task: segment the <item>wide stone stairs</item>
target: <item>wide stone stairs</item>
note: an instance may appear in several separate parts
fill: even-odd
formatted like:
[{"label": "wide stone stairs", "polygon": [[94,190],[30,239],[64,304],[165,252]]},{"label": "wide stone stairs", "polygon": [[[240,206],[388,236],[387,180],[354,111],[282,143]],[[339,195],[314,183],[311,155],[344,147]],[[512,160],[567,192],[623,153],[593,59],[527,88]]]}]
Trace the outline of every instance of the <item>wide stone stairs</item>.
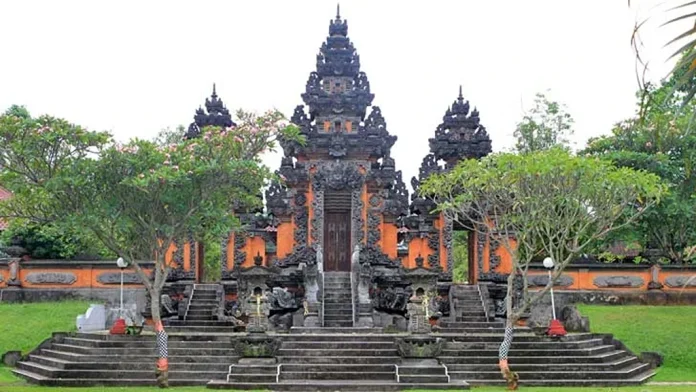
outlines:
[{"label": "wide stone stairs", "polygon": [[350,272],[324,272],[324,327],[353,327],[353,316],[351,282]]},{"label": "wide stone stairs", "polygon": [[[155,372],[155,362],[157,358],[154,335],[129,336],[125,335],[118,336],[93,333],[73,333],[68,335],[56,334],[51,342],[32,352],[26,360],[18,363],[14,373],[36,384],[56,386],[87,386],[100,385],[117,386],[156,385]],[[216,379],[224,380],[227,375],[229,364],[238,361],[229,336],[169,336],[169,374],[170,386],[202,385]]]},{"label": "wide stone stairs", "polygon": [[[588,333],[570,334],[566,337],[556,338],[534,335],[528,327],[517,327],[509,355],[510,368],[519,374],[521,384],[545,386],[558,385],[639,385],[655,374],[650,366],[639,361],[635,355],[617,347],[611,336]],[[441,321],[440,334],[448,340],[438,360],[447,367],[449,375],[455,380],[465,380],[472,385],[504,384],[498,366],[498,352],[504,331],[504,321],[494,321],[487,315],[477,286],[460,286],[452,286],[451,293],[455,308],[454,321]]]},{"label": "wide stone stairs", "polygon": [[220,298],[218,298],[218,291],[221,285],[215,284],[193,284],[190,298],[188,308],[183,310],[183,318],[166,320],[167,331],[171,333],[216,333],[233,332],[234,328],[234,323],[218,320],[217,313],[220,303]]},{"label": "wide stone stairs", "polygon": [[294,328],[290,334],[283,337],[283,341],[279,351],[277,364],[248,364],[232,365],[226,382],[214,381],[208,384],[208,388],[227,389],[241,389],[264,388],[275,390],[308,391],[325,391],[330,390],[351,391],[377,390],[384,391],[411,389],[445,389],[457,386],[461,389],[469,389],[465,382],[450,384],[445,368],[437,363],[404,363],[397,351],[395,339],[407,335],[383,334],[380,329],[357,328],[324,328],[325,332],[317,333],[314,329]]}]

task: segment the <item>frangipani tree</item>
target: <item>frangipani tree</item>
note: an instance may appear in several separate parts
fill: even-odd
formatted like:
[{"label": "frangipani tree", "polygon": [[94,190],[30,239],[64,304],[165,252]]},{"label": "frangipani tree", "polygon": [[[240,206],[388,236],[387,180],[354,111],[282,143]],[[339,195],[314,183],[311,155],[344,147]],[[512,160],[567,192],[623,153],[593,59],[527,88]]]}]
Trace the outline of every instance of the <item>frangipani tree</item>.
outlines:
[{"label": "frangipani tree", "polygon": [[[665,191],[658,176],[626,168],[618,168],[603,160],[574,156],[559,148],[520,155],[512,154],[494,154],[479,160],[463,161],[449,172],[432,176],[421,186],[421,192],[437,200],[439,210],[481,236],[499,244],[512,256],[512,270],[507,279],[506,309],[507,313],[505,338],[500,347],[499,364],[504,376],[510,381],[515,379],[507,363],[507,356],[513,337],[513,328],[523,313],[544,296],[568,264],[604,236],[628,224],[658,200]],[[550,256],[555,262],[552,280],[541,290],[530,292],[527,279],[530,263],[538,256]],[[522,283],[522,292],[513,305],[514,282],[518,278]]]},{"label": "frangipani tree", "polygon": [[[260,116],[239,111],[237,127],[225,129],[206,128],[199,138],[163,146],[150,141],[136,139],[122,145],[114,142],[108,133],[88,131],[64,120],[46,116],[36,118],[15,116],[9,111],[0,120],[0,182],[14,193],[14,197],[0,204],[0,216],[38,221],[58,221],[79,226],[90,231],[111,250],[129,262],[141,279],[151,299],[151,313],[158,335],[159,360],[157,366],[160,385],[167,386],[166,336],[160,319],[160,294],[173,265],[165,260],[167,252],[177,240],[187,238],[190,233],[199,238],[205,233],[225,233],[240,226],[234,211],[259,206],[258,194],[272,173],[260,163],[260,153],[274,148],[277,137],[299,138],[297,128],[286,123],[281,112],[273,111]],[[153,271],[146,271],[139,263],[146,259],[149,265],[154,256]]]}]

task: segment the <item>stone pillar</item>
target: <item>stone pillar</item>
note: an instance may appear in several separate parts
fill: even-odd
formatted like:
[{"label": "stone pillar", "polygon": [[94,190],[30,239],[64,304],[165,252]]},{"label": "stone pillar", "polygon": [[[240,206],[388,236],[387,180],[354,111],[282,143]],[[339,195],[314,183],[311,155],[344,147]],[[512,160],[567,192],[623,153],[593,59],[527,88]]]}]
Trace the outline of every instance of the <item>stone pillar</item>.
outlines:
[{"label": "stone pillar", "polygon": [[267,298],[263,295],[257,295],[255,296],[250,296],[247,301],[248,305],[248,309],[255,309],[249,315],[249,319],[246,330],[250,333],[264,333],[268,331],[269,323],[268,317],[269,309]]},{"label": "stone pillar", "polygon": [[424,305],[423,298],[415,295],[410,298],[410,300],[407,309],[409,317],[408,331],[415,334],[426,334],[431,332],[431,326],[428,319],[427,310]]},{"label": "stone pillar", "polygon": [[20,265],[19,260],[21,259],[13,259],[8,262],[9,272],[9,279],[7,283],[8,287],[21,287],[21,283],[19,273],[20,269]]}]

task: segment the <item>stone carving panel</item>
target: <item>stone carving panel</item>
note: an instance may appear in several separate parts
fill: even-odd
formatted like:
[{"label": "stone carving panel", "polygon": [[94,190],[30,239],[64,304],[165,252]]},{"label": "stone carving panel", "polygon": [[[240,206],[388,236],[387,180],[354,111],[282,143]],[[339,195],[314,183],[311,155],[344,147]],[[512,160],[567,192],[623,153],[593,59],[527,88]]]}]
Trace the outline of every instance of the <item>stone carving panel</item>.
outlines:
[{"label": "stone carving panel", "polygon": [[600,276],[595,278],[593,282],[595,286],[604,288],[605,287],[611,288],[616,287],[638,287],[643,286],[644,282],[642,278],[635,276]]},{"label": "stone carving panel", "polygon": [[298,192],[294,198],[294,220],[295,226],[294,234],[295,246],[299,247],[306,246],[308,238],[307,239],[308,231],[308,210],[306,206],[307,198],[303,192]]},{"label": "stone carving panel", "polygon": [[362,212],[364,204],[361,198],[361,189],[354,189],[351,195],[351,209],[352,213],[351,220],[352,228],[353,244],[362,244],[364,240],[365,236],[364,225],[364,220],[362,216]]},{"label": "stone carving panel", "polygon": [[691,288],[696,288],[696,274],[691,276],[671,276],[666,278],[665,283],[668,287],[675,288],[684,288],[682,287]]},{"label": "stone carving panel", "polygon": [[313,216],[311,222],[312,231],[311,232],[312,247],[316,249],[317,246],[323,244],[324,224],[324,191],[319,188],[314,188],[314,197],[311,204],[312,206]]},{"label": "stone carving panel", "polygon": [[[106,272],[98,275],[97,281],[102,284],[120,284],[121,280],[121,276],[120,272]],[[136,273],[130,272],[123,274],[123,280],[124,284],[140,284],[141,282],[140,277]]]},{"label": "stone carving panel", "polygon": [[[544,287],[548,284],[548,280],[549,280],[547,275],[535,275],[529,277],[528,282],[530,286],[540,287]],[[562,275],[554,282],[554,287],[558,286],[562,287],[566,287],[571,286],[574,282],[573,277],[566,275]]]},{"label": "stone carving panel", "polygon": [[25,279],[26,282],[34,284],[51,284],[72,285],[77,281],[77,277],[73,273],[53,272],[37,272],[35,273],[29,273]]}]

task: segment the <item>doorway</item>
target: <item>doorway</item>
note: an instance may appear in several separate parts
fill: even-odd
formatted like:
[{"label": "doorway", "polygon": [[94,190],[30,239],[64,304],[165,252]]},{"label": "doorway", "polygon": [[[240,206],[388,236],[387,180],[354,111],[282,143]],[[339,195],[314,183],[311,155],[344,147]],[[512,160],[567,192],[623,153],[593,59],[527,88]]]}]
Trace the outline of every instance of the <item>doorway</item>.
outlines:
[{"label": "doorway", "polygon": [[349,272],[351,268],[351,202],[351,195],[349,191],[331,191],[324,194],[324,271],[342,271]]}]

